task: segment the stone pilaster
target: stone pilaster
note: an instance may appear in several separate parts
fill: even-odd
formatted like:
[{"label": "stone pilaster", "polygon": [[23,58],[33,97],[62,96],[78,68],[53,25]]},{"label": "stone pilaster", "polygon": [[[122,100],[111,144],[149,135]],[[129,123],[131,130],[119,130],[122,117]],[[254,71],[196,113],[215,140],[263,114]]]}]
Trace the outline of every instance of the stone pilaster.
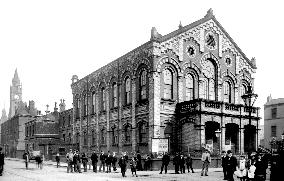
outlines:
[{"label": "stone pilaster", "polygon": [[119,91],[118,96],[118,131],[119,129],[118,138],[118,151],[122,151],[123,144],[122,140],[122,136],[123,132],[122,131],[123,127],[122,123],[121,119],[122,120],[122,94],[121,94],[123,90],[122,89],[121,83],[118,83],[118,91],[119,89],[118,93]]},{"label": "stone pilaster", "polygon": [[184,98],[183,100],[184,97],[183,96],[183,79],[180,75],[178,78],[178,98],[179,102],[183,102]]},{"label": "stone pilaster", "polygon": [[136,152],[137,143],[136,134],[136,129],[137,131],[136,127],[135,112],[136,96],[136,85],[135,78],[133,78],[132,83],[132,105],[131,110],[132,110],[131,112],[132,116],[131,120],[132,118],[132,128],[135,128],[133,129],[132,130],[132,152]]},{"label": "stone pilaster", "polygon": [[183,45],[184,47],[183,42],[183,38],[180,38],[179,41],[179,50],[178,48],[179,54],[179,61],[183,61],[183,54],[184,50],[182,49],[184,49]]},{"label": "stone pilaster", "polygon": [[[202,126],[200,132],[200,139],[201,143],[200,141],[201,145],[202,146],[206,144],[205,139],[205,126]],[[202,124],[200,125],[205,125],[205,119],[202,115],[201,118],[200,122]]]},{"label": "stone pilaster", "polygon": [[109,91],[110,93],[109,89],[110,90],[109,86],[106,86],[105,95],[106,93],[105,97],[106,95],[106,124],[107,122],[106,128],[107,126],[106,130],[107,128],[106,138],[107,150],[110,150],[110,126],[109,122],[110,118],[110,100]]},{"label": "stone pilaster", "polygon": [[149,152],[152,152],[152,138],[156,138],[160,136],[160,73],[156,72],[151,73],[153,74],[149,74],[149,137],[148,144]]},{"label": "stone pilaster", "polygon": [[84,101],[82,97],[80,97],[79,102],[80,107],[79,108],[79,151],[82,151],[83,135],[82,132],[82,126],[83,122],[82,115],[83,112],[82,111],[83,106],[81,105],[83,105],[83,101]]},{"label": "stone pilaster", "polygon": [[99,94],[97,93],[95,94],[96,98],[96,103],[95,107],[96,117],[96,141],[97,149],[101,148],[100,147],[100,143],[99,140],[100,136],[99,138],[100,133],[99,124],[99,112],[98,108],[99,102]]}]

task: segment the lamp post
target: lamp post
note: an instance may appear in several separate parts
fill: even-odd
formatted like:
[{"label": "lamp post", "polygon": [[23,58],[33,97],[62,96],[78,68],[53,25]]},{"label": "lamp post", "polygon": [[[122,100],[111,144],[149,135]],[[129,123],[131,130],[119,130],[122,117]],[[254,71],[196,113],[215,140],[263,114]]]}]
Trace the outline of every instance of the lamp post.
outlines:
[{"label": "lamp post", "polygon": [[[249,126],[251,126],[251,120],[252,108],[258,96],[257,94],[253,93],[252,88],[251,86],[248,86],[248,88],[245,94],[241,96],[244,102],[246,107],[248,108],[249,116]],[[250,135],[249,140],[251,143],[251,137]],[[251,151],[250,149],[250,145],[249,147],[249,150],[247,151]]]},{"label": "lamp post", "polygon": [[249,107],[248,108],[249,114],[249,125],[251,125],[251,116],[252,108],[258,96],[258,95],[252,92],[252,87],[250,86],[248,86],[248,88],[245,94],[241,96],[245,104],[245,106]]}]

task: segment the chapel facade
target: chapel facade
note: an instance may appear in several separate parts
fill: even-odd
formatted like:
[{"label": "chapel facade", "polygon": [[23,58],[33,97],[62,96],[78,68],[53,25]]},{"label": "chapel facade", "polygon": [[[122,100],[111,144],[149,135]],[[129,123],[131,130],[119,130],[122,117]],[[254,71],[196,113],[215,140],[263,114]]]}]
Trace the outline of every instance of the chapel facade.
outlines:
[{"label": "chapel facade", "polygon": [[244,104],[241,97],[250,87],[254,88],[254,77],[256,69],[255,59],[249,60],[217,20],[210,9],[204,18],[185,26],[180,25],[177,30],[163,36],[153,27],[151,31],[151,40],[79,80],[75,74],[72,78],[73,110],[73,142],[82,151],[99,150],[121,152],[125,151],[129,153],[138,151],[144,153],[169,151],[170,152],[193,152],[206,148],[214,152],[231,149],[236,153],[248,152],[256,149],[259,142],[258,134],[259,116],[259,108],[252,108],[252,113],[250,117],[248,109]]}]

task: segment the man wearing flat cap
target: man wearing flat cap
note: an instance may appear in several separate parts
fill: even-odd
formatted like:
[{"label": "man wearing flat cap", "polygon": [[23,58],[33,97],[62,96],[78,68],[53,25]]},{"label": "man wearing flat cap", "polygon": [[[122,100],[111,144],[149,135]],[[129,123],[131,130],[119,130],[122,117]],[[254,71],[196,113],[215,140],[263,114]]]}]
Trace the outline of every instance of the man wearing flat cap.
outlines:
[{"label": "man wearing flat cap", "polygon": [[227,153],[227,162],[226,160],[227,166],[227,177],[228,181],[234,181],[233,175],[236,170],[237,165],[237,161],[236,157],[234,157],[231,150],[228,150]]}]

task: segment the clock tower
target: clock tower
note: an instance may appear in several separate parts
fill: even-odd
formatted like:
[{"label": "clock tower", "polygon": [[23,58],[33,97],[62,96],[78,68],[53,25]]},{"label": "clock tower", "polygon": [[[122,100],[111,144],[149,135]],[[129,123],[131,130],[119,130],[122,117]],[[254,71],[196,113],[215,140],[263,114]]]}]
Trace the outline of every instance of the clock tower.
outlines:
[{"label": "clock tower", "polygon": [[10,87],[10,103],[9,118],[13,117],[16,113],[16,111],[18,108],[20,104],[21,101],[22,103],[22,87],[16,68],[13,79],[12,80],[12,85]]}]

